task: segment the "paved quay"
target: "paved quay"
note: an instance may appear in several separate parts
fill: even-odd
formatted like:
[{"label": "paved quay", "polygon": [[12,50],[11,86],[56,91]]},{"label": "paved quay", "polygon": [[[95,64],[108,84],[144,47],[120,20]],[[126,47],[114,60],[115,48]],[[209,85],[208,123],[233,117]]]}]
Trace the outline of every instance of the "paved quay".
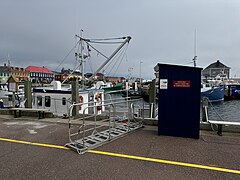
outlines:
[{"label": "paved quay", "polygon": [[145,127],[109,143],[80,155],[63,146],[68,142],[68,130],[67,119],[52,118],[48,118],[40,120],[36,118],[27,118],[15,119],[10,116],[0,115],[0,169],[1,179],[94,179],[155,179],[173,180],[200,179],[235,179],[240,179],[240,133],[226,133],[222,136],[217,136],[214,132],[208,131],[201,131],[200,139],[179,138],[166,136],[157,136],[157,126],[145,126]]}]

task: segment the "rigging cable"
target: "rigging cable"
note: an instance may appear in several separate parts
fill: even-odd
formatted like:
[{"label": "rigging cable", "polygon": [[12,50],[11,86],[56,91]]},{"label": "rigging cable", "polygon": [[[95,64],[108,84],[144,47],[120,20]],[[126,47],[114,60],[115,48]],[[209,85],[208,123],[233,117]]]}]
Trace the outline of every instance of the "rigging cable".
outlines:
[{"label": "rigging cable", "polygon": [[[76,56],[74,67],[79,67],[80,68],[78,65],[79,61],[78,63],[78,57],[77,59],[78,54],[80,51],[79,52],[80,46],[80,39],[77,44],[78,44],[77,49],[77,53],[75,53],[75,58]],[[75,37],[76,39],[76,36]]]},{"label": "rigging cable", "polygon": [[[93,68],[90,60],[91,60],[90,51],[91,51],[88,46],[90,45],[84,43],[84,47],[87,51],[87,56],[86,61],[88,58],[88,62],[91,72],[93,72]],[[86,46],[87,46],[87,47],[86,48]]]},{"label": "rigging cable", "polygon": [[66,59],[72,52],[76,47],[80,40],[74,45],[74,46],[67,54],[63,59],[59,65],[55,68],[55,71],[59,68],[62,63],[63,65],[63,63]]},{"label": "rigging cable", "polygon": [[115,76],[117,71],[118,71],[119,68],[124,58],[124,55],[126,55],[126,50],[127,52],[128,43],[126,47],[125,47],[123,55],[121,60],[118,66],[117,67],[117,68],[113,76]]},{"label": "rigging cable", "polygon": [[[109,70],[109,75],[111,73],[117,63],[119,62],[118,66],[117,67],[114,73],[114,75],[115,75],[119,68],[121,63],[122,63],[123,58],[124,58],[123,54],[125,54],[128,47],[128,44],[127,44],[124,49],[120,50],[122,51],[117,54],[118,57],[116,61],[115,59],[115,62],[110,71]],[[122,59],[119,61],[120,57]],[[110,62],[109,66],[111,64]],[[108,65],[107,68],[109,67]]]},{"label": "rigging cable", "polygon": [[[122,48],[121,50],[117,52],[117,53],[108,64],[107,64],[105,69],[109,68],[110,66],[114,61],[115,58],[116,60],[116,58],[119,59],[119,54],[122,52]],[[116,64],[115,62],[113,66]],[[110,72],[109,71],[109,73],[110,73]],[[117,57],[118,57],[118,58],[117,58]]]},{"label": "rigging cable", "polygon": [[[103,43],[101,44],[105,43],[103,44],[123,43],[123,42],[97,42],[98,41],[103,41],[117,39],[126,39],[126,37],[119,38],[115,38],[99,39],[85,39],[81,37],[76,35],[76,37],[80,38],[80,40],[83,40],[87,45],[88,46],[92,48],[94,50],[99,54],[105,58],[107,59],[110,58],[105,55],[92,45],[89,43]],[[125,50],[119,51],[115,56],[113,59],[117,57],[116,56],[118,56],[120,53],[121,51],[121,55],[118,58],[119,60],[122,55],[124,51],[126,52],[127,47],[125,47]],[[118,64],[117,71],[123,59],[123,56],[122,58],[119,65]],[[112,71],[117,62],[116,61],[110,72]],[[111,61],[108,66],[113,62],[114,61]],[[90,63],[89,64],[91,67]],[[88,47],[87,49],[89,49]],[[104,69],[103,71],[105,71]]]},{"label": "rigging cable", "polygon": [[[120,58],[125,50],[125,53],[127,48],[128,48],[128,43],[123,50],[122,48],[120,51],[117,52],[117,53],[112,59],[109,63],[110,64],[107,64],[105,69],[107,69],[109,66],[110,68],[110,66],[114,60],[115,59],[117,58],[117,60],[114,64],[113,67],[117,64],[116,63]],[[114,68],[112,68],[110,72],[109,73],[113,70],[112,69]]]},{"label": "rigging cable", "polygon": [[124,58],[124,55],[126,55],[127,47],[128,49],[128,43],[125,49],[121,60],[114,74],[112,75],[115,76]]},{"label": "rigging cable", "polygon": [[89,57],[88,63],[91,71],[93,74],[93,69],[91,61],[91,57]]},{"label": "rigging cable", "polygon": [[108,57],[102,53],[89,43],[90,42],[85,41],[86,43],[98,53],[107,59],[108,59]]}]

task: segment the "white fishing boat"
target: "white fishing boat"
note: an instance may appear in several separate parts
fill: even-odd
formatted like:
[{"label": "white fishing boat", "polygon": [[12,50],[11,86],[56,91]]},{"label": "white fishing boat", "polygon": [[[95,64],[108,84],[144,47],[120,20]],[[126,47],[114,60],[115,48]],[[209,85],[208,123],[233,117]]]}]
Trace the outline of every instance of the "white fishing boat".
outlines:
[{"label": "white fishing boat", "polygon": [[[64,116],[68,114],[68,109],[73,102],[72,101],[72,93],[71,88],[62,88],[61,83],[58,81],[54,81],[50,84],[53,85],[48,87],[33,88],[33,108],[38,109],[47,109],[55,115],[60,116]],[[83,110],[86,115],[87,114],[91,114],[95,113],[99,114],[105,108],[100,105],[100,104],[104,99],[104,94],[103,96],[104,91],[100,89],[96,89],[82,90],[80,88],[79,93],[79,113],[83,115]],[[90,105],[96,105],[99,104],[98,108],[86,108]]]}]

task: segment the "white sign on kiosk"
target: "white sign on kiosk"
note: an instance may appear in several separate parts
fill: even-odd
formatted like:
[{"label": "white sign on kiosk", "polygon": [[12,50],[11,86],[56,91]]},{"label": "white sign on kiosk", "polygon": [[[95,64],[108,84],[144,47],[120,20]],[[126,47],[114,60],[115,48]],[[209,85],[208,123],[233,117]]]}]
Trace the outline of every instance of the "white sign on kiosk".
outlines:
[{"label": "white sign on kiosk", "polygon": [[168,79],[160,79],[160,89],[168,89]]}]

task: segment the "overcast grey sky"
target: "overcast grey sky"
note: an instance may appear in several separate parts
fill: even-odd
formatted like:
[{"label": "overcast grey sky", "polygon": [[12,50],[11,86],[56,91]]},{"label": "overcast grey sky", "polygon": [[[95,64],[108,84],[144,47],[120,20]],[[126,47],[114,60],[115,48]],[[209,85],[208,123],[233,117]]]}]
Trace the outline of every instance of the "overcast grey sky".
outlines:
[{"label": "overcast grey sky", "polygon": [[[147,78],[154,78],[153,67],[158,63],[165,63],[185,65],[191,65],[194,54],[194,31],[197,30],[197,66],[204,68],[218,59],[223,63],[231,68],[231,77],[240,76],[240,6],[240,0],[125,0],[87,0],[89,1],[78,0],[0,0],[0,61],[1,65],[5,64],[9,53],[12,66],[18,66],[25,67],[29,65],[45,66],[52,70],[56,68],[74,45],[76,41],[74,35],[79,33],[82,28],[84,31],[84,36],[88,38],[95,38],[118,37],[130,35],[132,38],[128,47],[127,54],[122,64],[119,68],[118,74],[127,74],[129,68],[133,68],[132,73],[135,77],[140,75],[140,61],[142,61],[141,68],[142,77]],[[76,63],[74,59],[74,51],[64,62],[58,70],[63,67],[72,69]],[[91,59],[94,66],[102,64],[103,60]],[[86,71],[91,71],[89,70],[86,64]]]}]

